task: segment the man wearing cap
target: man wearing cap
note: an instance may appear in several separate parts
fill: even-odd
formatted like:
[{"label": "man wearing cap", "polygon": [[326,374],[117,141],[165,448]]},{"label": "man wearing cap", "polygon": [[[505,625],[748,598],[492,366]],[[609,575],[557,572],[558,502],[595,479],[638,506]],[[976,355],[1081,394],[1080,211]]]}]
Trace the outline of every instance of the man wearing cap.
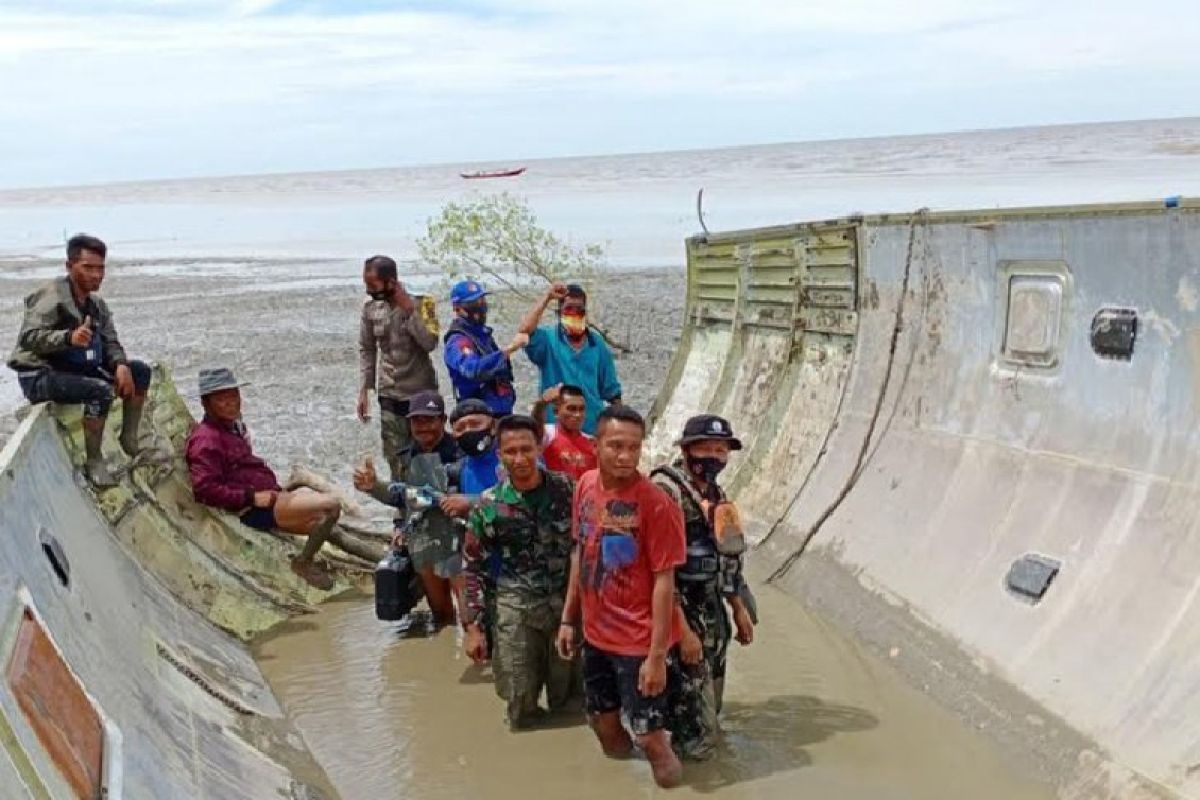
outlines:
[{"label": "man wearing cap", "polygon": [[360,375],[357,414],[363,423],[369,420],[369,391],[376,390],[380,409],[380,426],[383,452],[394,480],[398,480],[399,452],[411,444],[411,436],[407,418],[408,398],[419,391],[437,391],[437,379],[430,354],[438,345],[438,326],[432,297],[410,295],[399,280],[396,262],[388,256],[378,255],[365,260],[363,278],[368,298],[363,305],[359,339]]},{"label": "man wearing cap", "polygon": [[[461,459],[461,452],[446,428],[445,403],[438,392],[422,392],[410,397],[408,415],[413,441],[399,456],[399,479],[412,487],[427,487],[440,496],[439,503],[424,513],[404,539],[395,543],[407,545],[415,568],[421,577],[427,601],[436,623],[440,625],[453,624],[455,619],[454,596],[462,593],[461,558],[462,522],[471,507],[470,499],[458,492],[455,464]],[[391,506],[405,509],[405,494],[379,479],[370,459],[354,470],[354,486]]]},{"label": "man wearing cap", "polygon": [[247,429],[242,420],[240,386],[230,369],[219,368],[200,370],[199,385],[204,418],[189,436],[186,445],[186,458],[195,499],[199,503],[235,513],[244,524],[260,530],[276,530],[307,537],[302,552],[290,563],[294,572],[314,587],[327,591],[333,588],[333,577],[314,560],[322,545],[329,537],[340,515],[340,502],[334,495],[317,492],[307,487],[284,492],[273,472],[262,459],[254,455]]},{"label": "man wearing cap", "polygon": [[465,495],[476,496],[496,485],[501,478],[501,465],[496,450],[495,434],[496,416],[489,406],[481,400],[472,398],[461,401],[456,405],[449,418],[453,437],[463,456],[459,472],[459,487]]},{"label": "man wearing cap", "polygon": [[725,604],[732,610],[737,641],[744,646],[752,643],[754,626],[746,604],[742,564],[745,542],[737,511],[716,482],[732,451],[743,448],[726,419],[708,414],[690,417],[678,442],[682,454],[674,463],[654,469],[651,479],[680,506],[684,517],[687,545],[687,562],[675,572],[677,613],[682,617],[683,634],[680,645],[683,676],[682,687],[671,707],[672,744],[682,757],[699,760],[710,757],[719,731],[717,717],[722,705],[727,650],[732,631]]},{"label": "man wearing cap", "polygon": [[457,400],[480,399],[499,417],[512,413],[515,401],[511,355],[528,343],[528,337],[520,333],[507,347],[500,348],[495,341],[492,328],[487,326],[487,291],[479,281],[465,280],[453,285],[451,292],[451,301],[455,316],[444,338],[444,358]]},{"label": "man wearing cap", "polygon": [[[582,431],[594,436],[598,415],[608,404],[621,403],[622,391],[611,351],[603,337],[590,327],[587,318],[587,294],[581,286],[556,283],[551,285],[525,316],[519,327],[519,333],[529,336],[525,353],[540,372],[539,394],[544,395],[550,388],[560,385],[579,387],[583,391],[586,408]],[[539,327],[539,322],[550,303],[557,301],[557,323]],[[548,422],[556,419],[554,407],[547,407]]]},{"label": "man wearing cap", "polygon": [[117,483],[102,457],[102,443],[107,415],[116,396],[122,399],[121,449],[132,458],[139,454],[139,427],[152,372],[148,364],[127,358],[105,301],[97,294],[104,279],[107,247],[100,239],[82,234],[72,237],[67,244],[66,275],[49,282],[25,298],[24,315],[15,348],[7,365],[16,371],[20,388],[30,403],[50,402],[83,405],[82,424],[86,457],[84,472],[96,487],[109,487]]}]

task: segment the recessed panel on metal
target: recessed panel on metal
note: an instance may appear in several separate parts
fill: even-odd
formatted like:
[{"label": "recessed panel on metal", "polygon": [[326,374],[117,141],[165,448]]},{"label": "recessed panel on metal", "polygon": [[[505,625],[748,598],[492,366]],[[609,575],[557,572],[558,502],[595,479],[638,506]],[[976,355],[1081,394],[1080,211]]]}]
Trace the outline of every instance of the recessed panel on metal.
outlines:
[{"label": "recessed panel on metal", "polygon": [[58,769],[75,796],[83,800],[92,800],[101,797],[103,772],[104,728],[100,715],[38,621],[27,610],[22,617],[7,670],[7,678],[12,694],[50,759]]}]

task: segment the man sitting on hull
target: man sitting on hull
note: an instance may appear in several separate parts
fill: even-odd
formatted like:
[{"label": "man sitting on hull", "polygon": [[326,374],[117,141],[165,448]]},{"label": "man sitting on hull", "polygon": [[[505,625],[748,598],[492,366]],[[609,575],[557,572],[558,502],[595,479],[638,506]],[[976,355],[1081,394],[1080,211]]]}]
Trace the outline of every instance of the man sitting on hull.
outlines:
[{"label": "man sitting on hull", "polygon": [[52,281],[25,298],[25,311],[16,346],[7,365],[16,371],[22,392],[31,403],[82,404],[86,476],[97,487],[115,486],[116,479],[104,463],[101,450],[106,417],[115,397],[122,398],[121,448],[132,458],[139,454],[139,428],[152,369],[145,363],[128,359],[118,338],[109,308],[97,294],[105,277],[107,247],[100,239],[82,234],[72,237],[67,244],[66,275]]},{"label": "man sitting on hull", "polygon": [[275,530],[308,537],[303,550],[291,563],[293,571],[314,587],[327,591],[333,588],[333,577],[313,559],[329,537],[340,515],[340,503],[337,497],[304,488],[284,492],[273,472],[262,459],[254,455],[246,427],[242,421],[240,385],[229,368],[202,369],[198,378],[205,417],[187,438],[186,456],[192,488],[197,502],[236,513],[244,524],[260,530]]}]

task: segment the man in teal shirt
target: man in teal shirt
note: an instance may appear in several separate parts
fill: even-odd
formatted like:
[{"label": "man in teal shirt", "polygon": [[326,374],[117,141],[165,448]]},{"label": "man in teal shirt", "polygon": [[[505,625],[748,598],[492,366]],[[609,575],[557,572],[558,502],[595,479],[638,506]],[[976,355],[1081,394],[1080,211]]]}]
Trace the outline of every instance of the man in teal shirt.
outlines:
[{"label": "man in teal shirt", "polygon": [[[540,373],[540,392],[561,384],[579,386],[583,391],[586,403],[586,414],[583,426],[584,433],[594,434],[597,418],[606,405],[620,403],[622,392],[611,351],[601,335],[589,327],[587,320],[587,294],[580,286],[556,283],[551,285],[523,319],[518,332],[530,336],[524,351]],[[537,326],[550,302],[558,302],[557,324]],[[553,410],[548,408],[548,421],[553,421]]]}]

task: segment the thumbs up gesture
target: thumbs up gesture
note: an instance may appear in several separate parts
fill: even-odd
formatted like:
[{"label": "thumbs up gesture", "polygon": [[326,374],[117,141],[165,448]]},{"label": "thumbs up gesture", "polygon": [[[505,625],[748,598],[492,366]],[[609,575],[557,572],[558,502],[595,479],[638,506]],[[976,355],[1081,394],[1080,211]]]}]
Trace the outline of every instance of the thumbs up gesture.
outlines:
[{"label": "thumbs up gesture", "polygon": [[90,345],[93,337],[92,324],[92,319],[90,315],[85,317],[81,325],[72,331],[70,337],[70,342],[72,346],[85,348]]},{"label": "thumbs up gesture", "polygon": [[370,492],[374,487],[377,479],[377,475],[372,457],[367,457],[361,466],[358,467],[354,470],[353,481],[355,488],[364,492]]}]

